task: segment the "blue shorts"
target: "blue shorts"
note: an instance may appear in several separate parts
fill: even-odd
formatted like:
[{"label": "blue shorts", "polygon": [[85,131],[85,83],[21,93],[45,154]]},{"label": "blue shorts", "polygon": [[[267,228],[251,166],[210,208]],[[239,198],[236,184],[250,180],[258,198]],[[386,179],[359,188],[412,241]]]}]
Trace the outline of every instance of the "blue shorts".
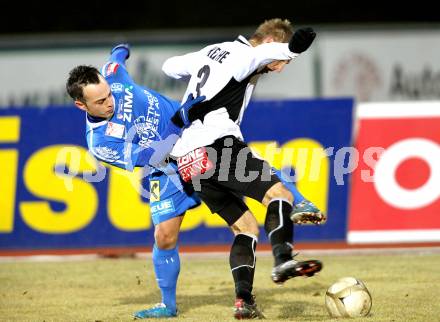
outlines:
[{"label": "blue shorts", "polygon": [[150,211],[154,225],[184,214],[188,210],[201,204],[201,201],[194,191],[191,185],[184,182],[181,178],[177,170],[177,165],[172,162],[168,164],[167,168],[162,171],[157,170],[149,176],[150,192]]}]

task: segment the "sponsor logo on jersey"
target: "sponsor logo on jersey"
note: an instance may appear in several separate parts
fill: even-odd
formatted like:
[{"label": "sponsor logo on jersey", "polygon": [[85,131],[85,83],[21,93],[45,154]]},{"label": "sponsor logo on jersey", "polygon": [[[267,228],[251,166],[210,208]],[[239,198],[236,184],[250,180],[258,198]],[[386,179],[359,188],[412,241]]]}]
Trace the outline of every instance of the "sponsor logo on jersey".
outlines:
[{"label": "sponsor logo on jersey", "polygon": [[118,138],[122,138],[124,134],[125,126],[121,124],[110,122],[108,122],[106,130],[105,135],[114,137]]},{"label": "sponsor logo on jersey", "polygon": [[157,141],[160,136],[158,132],[157,131],[157,125],[151,122],[144,116],[141,116],[136,119],[133,121],[136,131],[137,135],[139,136],[139,140],[138,145],[145,148],[149,147],[153,141]]},{"label": "sponsor logo on jersey", "polygon": [[110,87],[111,87],[111,91],[116,94],[121,93],[122,93],[124,89],[124,85],[120,83],[112,83]]},{"label": "sponsor logo on jersey", "polygon": [[160,119],[160,111],[159,102],[158,98],[146,90],[144,90],[144,93],[147,97],[148,104],[146,108],[145,114],[138,117],[133,121],[139,140],[137,143],[140,146],[145,148],[150,146],[152,142],[161,139],[158,130]]},{"label": "sponsor logo on jersey", "polygon": [[156,180],[151,180],[150,183],[150,202],[155,202],[160,201],[160,181]]},{"label": "sponsor logo on jersey", "polygon": [[170,213],[175,212],[175,208],[173,202],[171,198],[163,200],[157,203],[150,204],[150,209],[152,216],[156,216],[165,215]]},{"label": "sponsor logo on jersey", "polygon": [[114,162],[120,158],[118,151],[112,149],[105,146],[99,146],[94,148],[95,153],[102,159],[105,161],[110,162]]},{"label": "sponsor logo on jersey", "polygon": [[133,92],[132,94],[133,87],[131,86],[126,88],[125,89],[124,101],[123,106],[123,120],[131,123],[132,118],[133,98]]},{"label": "sponsor logo on jersey", "polygon": [[201,147],[192,151],[184,156],[178,158],[178,170],[182,178],[185,182],[189,182],[192,178],[204,173],[209,170],[213,168],[213,164],[209,159],[205,148]]}]

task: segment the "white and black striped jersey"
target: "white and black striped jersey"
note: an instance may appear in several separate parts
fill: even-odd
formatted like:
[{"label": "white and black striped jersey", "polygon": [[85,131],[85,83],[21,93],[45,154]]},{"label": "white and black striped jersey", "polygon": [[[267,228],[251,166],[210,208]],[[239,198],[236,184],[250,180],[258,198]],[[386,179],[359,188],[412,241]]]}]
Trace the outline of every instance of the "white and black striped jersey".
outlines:
[{"label": "white and black striped jersey", "polygon": [[299,55],[290,51],[287,43],[266,43],[253,47],[243,36],[239,36],[235,41],[216,44],[208,46],[199,51],[180,56],[176,56],[166,60],[162,68],[167,75],[177,79],[182,79],[190,78],[183,102],[191,92],[194,96],[206,95],[206,100],[195,108],[203,110],[204,118],[194,121],[188,128],[184,130],[181,137],[176,144],[171,154],[175,157],[183,156],[199,147],[210,145],[217,139],[228,135],[232,135],[243,140],[240,128],[240,124],[244,111],[248,104],[258,77],[266,65],[276,60],[290,60]]}]

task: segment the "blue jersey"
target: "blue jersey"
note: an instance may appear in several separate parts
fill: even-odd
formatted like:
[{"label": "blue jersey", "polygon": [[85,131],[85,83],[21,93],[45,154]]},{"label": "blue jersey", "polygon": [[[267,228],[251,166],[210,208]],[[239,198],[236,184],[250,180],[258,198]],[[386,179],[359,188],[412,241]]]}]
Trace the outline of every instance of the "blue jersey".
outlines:
[{"label": "blue jersey", "polygon": [[[171,118],[180,107],[180,103],[169,99],[154,91],[136,84],[129,75],[125,66],[125,58],[116,51],[110,58],[109,62],[103,66],[101,73],[109,83],[114,101],[115,110],[111,119],[99,120],[87,115],[87,125],[86,136],[89,149],[97,159],[112,165],[132,171],[135,166],[144,166],[145,158],[140,157],[142,152],[150,148],[151,143],[161,141],[159,144],[163,144],[167,131]],[[154,225],[185,213],[187,210],[200,205],[200,200],[192,188],[182,181],[178,173],[176,164],[171,162],[164,168],[151,172],[149,177],[150,189],[150,211]]]},{"label": "blue jersey", "polygon": [[114,101],[115,110],[113,115],[110,119],[93,122],[93,118],[87,116],[87,125],[86,136],[89,149],[96,158],[112,165],[132,171],[135,166],[141,166],[145,164],[138,164],[139,153],[144,149],[149,148],[152,142],[161,140],[171,118],[180,107],[180,103],[170,99],[152,90],[135,83],[127,72],[125,65],[125,60],[112,55],[109,62],[103,66],[101,73],[109,83]]}]

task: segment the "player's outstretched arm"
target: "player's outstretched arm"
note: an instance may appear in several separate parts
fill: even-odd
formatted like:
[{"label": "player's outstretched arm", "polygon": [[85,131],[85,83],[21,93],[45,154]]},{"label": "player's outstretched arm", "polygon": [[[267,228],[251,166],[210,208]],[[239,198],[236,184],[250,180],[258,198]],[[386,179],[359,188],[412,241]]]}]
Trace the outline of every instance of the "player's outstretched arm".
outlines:
[{"label": "player's outstretched arm", "polygon": [[190,53],[183,55],[179,56],[175,56],[167,59],[162,66],[162,70],[166,75],[175,79],[185,79],[191,76],[191,67],[198,62],[198,57],[197,53]]},{"label": "player's outstretched arm", "polygon": [[120,44],[114,47],[111,51],[111,53],[109,61],[114,62],[115,62],[124,66],[125,68],[125,61],[129,58],[130,54],[130,48],[129,44]]},{"label": "player's outstretched arm", "polygon": [[292,36],[288,43],[282,43],[276,42],[264,43],[252,48],[249,58],[246,65],[246,60],[241,64],[242,68],[237,70],[234,76],[236,80],[241,81],[257,69],[276,60],[291,60],[295,58],[310,47],[316,36],[316,34],[312,28],[308,27],[298,29]]},{"label": "player's outstretched arm", "polygon": [[133,82],[126,68],[125,63],[128,58],[129,58],[130,54],[130,46],[127,44],[120,44],[112,48],[109,59],[104,65],[101,69],[101,74],[106,78],[112,77],[114,82],[116,80],[115,77],[117,78],[118,82]]}]

